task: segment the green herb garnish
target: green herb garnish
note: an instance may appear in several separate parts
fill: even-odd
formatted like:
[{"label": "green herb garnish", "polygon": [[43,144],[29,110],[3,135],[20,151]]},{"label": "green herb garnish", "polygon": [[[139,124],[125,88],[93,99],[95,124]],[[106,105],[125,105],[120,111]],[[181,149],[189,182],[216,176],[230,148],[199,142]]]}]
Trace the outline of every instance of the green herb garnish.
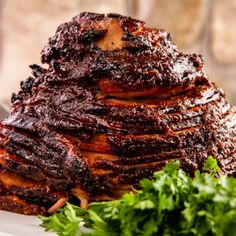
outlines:
[{"label": "green herb garnish", "polygon": [[177,235],[197,235],[236,236],[236,179],[218,173],[219,169],[215,158],[209,157],[204,167],[209,172],[205,173],[195,172],[194,178],[187,176],[185,172],[179,169],[179,162],[171,162],[161,171],[155,173],[153,180],[143,179],[141,182],[141,190],[135,193],[126,193],[121,199],[107,202],[91,203],[88,210],[84,210],[69,203],[57,213],[49,217],[41,217],[42,221],[42,226],[48,231],[54,231],[60,236],[74,236],[78,235],[89,236],[145,236],[160,235],[164,236]]}]

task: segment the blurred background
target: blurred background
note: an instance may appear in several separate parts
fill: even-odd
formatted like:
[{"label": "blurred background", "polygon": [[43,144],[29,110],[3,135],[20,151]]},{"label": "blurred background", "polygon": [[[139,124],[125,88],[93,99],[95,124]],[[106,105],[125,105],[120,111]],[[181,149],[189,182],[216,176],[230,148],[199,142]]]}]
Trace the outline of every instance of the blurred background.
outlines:
[{"label": "blurred background", "polygon": [[88,11],[104,13],[113,12],[131,16],[146,21],[148,26],[162,28],[171,33],[175,42],[180,50],[187,52],[194,52],[203,54],[206,62],[206,70],[210,79],[226,90],[227,96],[231,103],[236,104],[236,0],[0,0],[0,99],[6,104],[10,103],[10,94],[18,90],[20,81],[25,79],[30,75],[29,64],[40,63],[40,53],[48,38],[53,35],[58,25],[69,20],[78,13],[84,11]]}]

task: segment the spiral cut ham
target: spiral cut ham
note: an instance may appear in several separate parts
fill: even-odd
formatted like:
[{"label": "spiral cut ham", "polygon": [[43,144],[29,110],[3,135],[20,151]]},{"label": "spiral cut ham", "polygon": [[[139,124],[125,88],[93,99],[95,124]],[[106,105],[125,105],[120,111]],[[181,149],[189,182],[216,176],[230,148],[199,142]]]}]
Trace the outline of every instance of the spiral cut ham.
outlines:
[{"label": "spiral cut ham", "polygon": [[178,160],[185,171],[191,175],[196,170],[203,171],[203,163],[209,155],[215,156],[224,174],[236,176],[236,109],[226,102],[224,92],[207,79],[203,66],[203,60],[200,55],[180,53],[172,42],[169,34],[162,30],[145,27],[144,22],[115,14],[82,13],[70,22],[60,25],[55,34],[42,51],[42,62],[48,66],[31,65],[33,75],[21,83],[21,89],[18,94],[13,94],[11,113],[0,125],[0,208],[25,214],[45,214],[54,212],[68,200],[73,201],[79,199],[82,207],[86,207],[88,202],[115,199],[138,184],[141,178],[152,176],[153,172],[160,170],[171,160]]}]

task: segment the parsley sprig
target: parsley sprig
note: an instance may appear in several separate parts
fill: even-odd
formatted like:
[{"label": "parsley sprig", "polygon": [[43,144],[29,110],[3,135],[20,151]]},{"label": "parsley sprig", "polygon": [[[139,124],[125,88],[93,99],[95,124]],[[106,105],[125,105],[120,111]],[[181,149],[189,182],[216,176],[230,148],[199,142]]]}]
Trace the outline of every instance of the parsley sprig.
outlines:
[{"label": "parsley sprig", "polygon": [[85,210],[68,203],[57,213],[49,217],[41,217],[42,221],[42,225],[46,231],[54,231],[60,236],[149,236],[160,235],[167,236],[174,235],[189,236],[194,235],[201,236],[205,235],[228,236],[236,236],[236,179],[225,176],[219,172],[219,168],[215,159],[210,156],[205,164],[206,173],[195,172],[194,178],[187,176],[185,172],[180,169],[178,162],[169,162],[164,169],[155,173],[153,180],[143,179],[140,183],[141,187],[140,191],[124,194],[122,198],[118,200],[106,202],[98,202],[90,204],[89,209]]}]

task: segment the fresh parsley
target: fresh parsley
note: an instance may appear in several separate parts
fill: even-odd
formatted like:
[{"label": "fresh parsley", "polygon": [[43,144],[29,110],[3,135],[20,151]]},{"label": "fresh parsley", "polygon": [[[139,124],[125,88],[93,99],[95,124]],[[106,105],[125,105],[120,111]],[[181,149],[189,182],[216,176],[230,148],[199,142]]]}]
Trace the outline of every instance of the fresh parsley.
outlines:
[{"label": "fresh parsley", "polygon": [[219,173],[219,169],[216,159],[209,157],[204,167],[207,172],[203,174],[196,170],[194,178],[187,176],[185,172],[180,169],[178,162],[171,162],[161,171],[155,173],[153,180],[144,179],[140,182],[141,190],[134,193],[133,192],[125,194],[121,199],[113,201],[92,203],[87,211],[68,203],[57,213],[49,217],[41,217],[42,225],[46,231],[54,231],[60,236],[147,236],[169,236],[173,235],[180,236],[201,236],[205,235],[228,236],[236,236],[236,179]]}]

